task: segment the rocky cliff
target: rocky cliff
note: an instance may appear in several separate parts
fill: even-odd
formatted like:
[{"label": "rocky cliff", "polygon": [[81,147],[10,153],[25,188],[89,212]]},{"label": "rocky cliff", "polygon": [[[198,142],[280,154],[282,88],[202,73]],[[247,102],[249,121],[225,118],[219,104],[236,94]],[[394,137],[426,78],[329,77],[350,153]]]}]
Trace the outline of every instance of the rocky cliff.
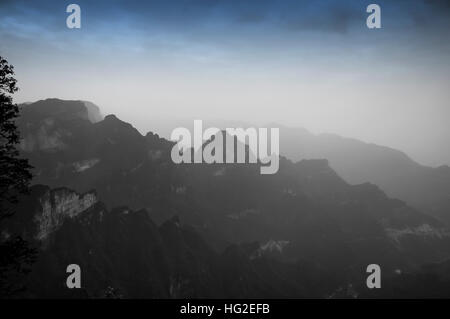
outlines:
[{"label": "rocky cliff", "polygon": [[36,211],[34,216],[38,229],[36,236],[37,240],[44,240],[53,232],[59,229],[65,220],[73,218],[90,208],[98,201],[95,192],[86,193],[81,195],[65,188],[61,188],[57,189],[49,190],[39,198],[40,209]]}]

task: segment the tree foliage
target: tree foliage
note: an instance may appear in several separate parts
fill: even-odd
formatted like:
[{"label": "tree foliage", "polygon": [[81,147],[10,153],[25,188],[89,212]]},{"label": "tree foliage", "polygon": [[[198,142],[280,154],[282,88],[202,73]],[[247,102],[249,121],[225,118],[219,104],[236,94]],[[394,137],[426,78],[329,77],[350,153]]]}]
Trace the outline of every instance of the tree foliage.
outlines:
[{"label": "tree foliage", "polygon": [[20,141],[19,134],[15,121],[19,114],[19,107],[13,103],[12,96],[18,89],[16,85],[17,81],[14,77],[14,68],[5,59],[0,56],[0,220],[12,215],[12,211],[11,204],[16,202],[18,195],[27,191],[32,176],[30,172],[31,167],[26,159],[20,158],[17,145]]},{"label": "tree foliage", "polygon": [[0,56],[0,224],[0,297],[11,297],[16,293],[24,289],[22,284],[23,274],[29,271],[28,266],[35,260],[35,250],[29,247],[28,242],[23,239],[19,234],[9,234],[3,231],[3,227],[6,219],[14,214],[14,209],[19,195],[27,192],[32,176],[30,172],[31,167],[26,159],[20,158],[17,146],[20,141],[19,133],[16,124],[16,119],[19,115],[19,107],[13,103],[12,96],[18,89],[16,85],[17,81],[14,77],[14,69],[5,59]]}]

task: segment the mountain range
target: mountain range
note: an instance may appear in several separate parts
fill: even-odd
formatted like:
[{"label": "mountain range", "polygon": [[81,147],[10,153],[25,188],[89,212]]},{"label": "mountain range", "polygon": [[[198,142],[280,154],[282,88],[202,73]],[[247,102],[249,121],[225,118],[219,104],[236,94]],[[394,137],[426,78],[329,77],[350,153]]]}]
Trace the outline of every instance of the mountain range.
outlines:
[{"label": "mountain range", "polygon": [[[21,199],[16,216],[10,221],[7,231],[20,233],[38,247],[40,256],[27,279],[27,297],[136,297],[140,298],[215,297],[388,297],[446,295],[450,286],[444,271],[450,252],[450,232],[440,212],[425,209],[413,202],[399,200],[375,181],[361,177],[360,172],[375,174],[376,168],[387,174],[406,174],[402,163],[411,163],[410,171],[421,169],[444,180],[448,168],[439,168],[443,174],[419,166],[397,151],[331,136],[314,136],[304,131],[283,128],[280,132],[281,154],[279,171],[273,175],[260,175],[258,164],[174,164],[169,156],[173,143],[150,132],[143,136],[131,125],[110,114],[103,118],[95,105],[86,102],[49,99],[22,106],[18,125],[22,136],[21,151],[35,168],[32,192]],[[82,291],[72,292],[64,288],[65,264],[79,263],[85,273]],[[373,263],[382,266],[385,289],[373,292],[365,286],[366,266]],[[439,289],[424,290],[423,279],[431,276]],[[320,158],[291,161],[296,158]],[[357,164],[350,173],[352,161]]]},{"label": "mountain range", "polygon": [[282,154],[295,161],[302,159],[319,158],[324,158],[328,159],[332,168],[343,178],[351,184],[370,182],[376,184],[391,197],[401,199],[410,205],[447,223],[450,222],[450,167],[446,165],[434,168],[419,164],[402,152],[391,148],[363,142],[355,139],[345,138],[332,134],[323,134],[315,135],[303,129],[296,128],[280,127],[280,147]]},{"label": "mountain range", "polygon": [[[372,183],[378,186],[390,197],[400,199],[417,209],[433,216],[448,224],[450,220],[450,168],[447,164],[436,167],[426,166],[418,163],[403,152],[392,148],[371,143],[367,143],[360,140],[327,133],[315,134],[301,127],[290,127],[275,123],[269,123],[262,126],[269,128],[280,128],[280,153],[290,160],[295,162],[305,159],[327,159],[331,168],[346,181],[351,184]],[[175,126],[192,127],[192,121],[177,119],[173,121],[160,119],[156,120],[150,119],[149,122],[164,136],[170,136],[170,132]],[[251,122],[220,120],[204,120],[205,126],[223,128],[229,127],[255,127]]]}]

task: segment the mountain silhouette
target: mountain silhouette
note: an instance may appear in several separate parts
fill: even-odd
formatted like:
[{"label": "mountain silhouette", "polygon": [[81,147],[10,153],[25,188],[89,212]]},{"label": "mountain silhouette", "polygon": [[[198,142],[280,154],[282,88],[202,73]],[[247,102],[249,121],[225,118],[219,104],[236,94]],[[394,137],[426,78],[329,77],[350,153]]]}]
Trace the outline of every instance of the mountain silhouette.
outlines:
[{"label": "mountain silhouette", "polygon": [[357,184],[368,182],[376,184],[391,197],[400,199],[412,206],[426,213],[434,216],[446,222],[450,222],[450,167],[444,166],[433,168],[418,164],[402,152],[394,149],[374,144],[365,143],[356,139],[346,138],[331,134],[323,134],[315,135],[302,128],[293,128],[285,127],[275,124],[270,125],[274,127],[280,127],[280,152],[288,158],[294,161],[305,159],[324,158],[328,159],[332,168],[344,179],[352,184]]}]

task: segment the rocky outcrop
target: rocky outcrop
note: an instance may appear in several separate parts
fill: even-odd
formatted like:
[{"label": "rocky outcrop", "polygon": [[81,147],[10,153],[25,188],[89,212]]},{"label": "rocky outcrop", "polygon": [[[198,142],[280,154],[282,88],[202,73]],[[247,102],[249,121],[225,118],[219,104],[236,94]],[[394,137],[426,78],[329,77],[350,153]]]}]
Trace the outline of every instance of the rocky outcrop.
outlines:
[{"label": "rocky outcrop", "polygon": [[58,188],[60,189],[49,190],[38,200],[42,209],[35,214],[34,220],[37,224],[37,228],[36,239],[41,240],[45,240],[50,234],[58,229],[63,223],[65,219],[74,218],[94,205],[98,201],[95,192],[91,192],[83,194],[79,194],[66,188]]},{"label": "rocky outcrop", "polygon": [[98,106],[91,102],[87,101],[83,101],[84,104],[88,112],[88,119],[93,123],[99,122],[99,121],[103,120],[103,117]]}]

